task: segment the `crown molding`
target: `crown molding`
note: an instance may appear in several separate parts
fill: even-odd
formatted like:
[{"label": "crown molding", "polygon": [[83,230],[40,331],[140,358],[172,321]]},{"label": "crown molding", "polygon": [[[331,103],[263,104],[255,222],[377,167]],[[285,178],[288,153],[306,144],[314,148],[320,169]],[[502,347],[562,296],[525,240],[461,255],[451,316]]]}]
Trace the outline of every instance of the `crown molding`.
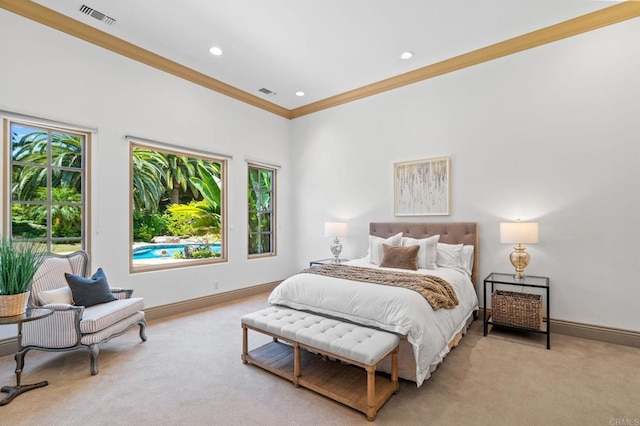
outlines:
[{"label": "crown molding", "polygon": [[640,16],[640,0],[630,0],[538,30],[396,76],[330,97],[290,110],[265,100],[137,46],[28,0],[0,0],[0,7],[7,10],[78,38],[202,86],[209,89],[288,119],[293,119],[357,100],[506,56],[614,24]]}]

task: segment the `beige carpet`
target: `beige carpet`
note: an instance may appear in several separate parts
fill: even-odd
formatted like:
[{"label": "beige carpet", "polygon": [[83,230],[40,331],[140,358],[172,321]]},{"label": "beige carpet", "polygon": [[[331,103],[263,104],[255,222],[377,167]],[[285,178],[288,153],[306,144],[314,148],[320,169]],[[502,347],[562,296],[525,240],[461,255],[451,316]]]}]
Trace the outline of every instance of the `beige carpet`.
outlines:
[{"label": "beige carpet", "polygon": [[[49,380],[49,386],[26,393],[0,409],[0,425],[371,425],[361,413],[302,388],[297,389],[289,382],[241,361],[241,315],[266,307],[266,294],[179,316],[151,322],[147,329],[148,341],[141,344],[136,330],[101,346],[100,374],[90,376],[88,354],[84,351],[57,354],[34,351],[27,355],[23,383]],[[640,349],[558,335],[552,335],[552,350],[546,351],[542,335],[516,335],[494,330],[487,338],[482,336],[481,321],[476,321],[460,344],[422,387],[403,380],[399,391],[380,409],[375,425],[601,425],[640,425]],[[15,384],[13,356],[0,357],[0,385]],[[266,337],[250,333],[250,345],[270,341]]]}]

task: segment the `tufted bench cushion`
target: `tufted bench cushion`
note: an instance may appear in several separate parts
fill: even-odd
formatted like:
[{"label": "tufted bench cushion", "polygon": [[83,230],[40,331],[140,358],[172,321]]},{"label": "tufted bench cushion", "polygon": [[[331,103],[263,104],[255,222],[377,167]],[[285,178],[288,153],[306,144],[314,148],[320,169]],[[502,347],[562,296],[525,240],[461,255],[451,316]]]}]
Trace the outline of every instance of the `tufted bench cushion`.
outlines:
[{"label": "tufted bench cushion", "polygon": [[325,351],[366,365],[373,365],[377,363],[399,345],[399,337],[393,334],[300,311],[276,306],[272,306],[266,309],[246,315],[240,319],[242,323],[257,329],[262,330],[300,344]]}]

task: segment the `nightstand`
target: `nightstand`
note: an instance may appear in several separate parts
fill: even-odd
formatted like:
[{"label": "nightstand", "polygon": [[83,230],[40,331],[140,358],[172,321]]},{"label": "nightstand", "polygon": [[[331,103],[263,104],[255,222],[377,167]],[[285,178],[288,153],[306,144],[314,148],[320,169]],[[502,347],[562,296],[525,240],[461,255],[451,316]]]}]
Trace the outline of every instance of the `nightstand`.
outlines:
[{"label": "nightstand", "polygon": [[[550,349],[550,325],[549,321],[550,315],[550,281],[549,277],[535,276],[526,276],[522,279],[516,278],[512,274],[500,273],[491,273],[484,279],[484,301],[483,320],[484,336],[487,336],[489,325],[497,325],[509,328],[528,331],[537,333],[546,334],[547,349]],[[540,321],[541,325],[539,328],[519,325],[515,324],[516,321],[503,320],[499,322],[494,320],[494,315],[487,316],[487,310],[493,307],[488,305],[487,292],[487,288],[490,283],[492,296],[497,287],[515,287],[530,288],[535,288],[542,289],[542,304],[546,306],[546,320],[544,317],[544,313],[540,313],[541,317]],[[524,296],[533,296],[532,294],[521,292],[504,292],[500,295],[509,302],[509,297],[513,298],[512,305],[515,306],[514,310],[521,313],[527,309],[518,308],[518,303],[528,303]]]},{"label": "nightstand", "polygon": [[310,267],[316,265],[338,264],[344,263],[345,262],[349,260],[350,259],[340,259],[336,262],[335,263],[334,258],[328,258],[324,259],[316,260],[310,262]]}]

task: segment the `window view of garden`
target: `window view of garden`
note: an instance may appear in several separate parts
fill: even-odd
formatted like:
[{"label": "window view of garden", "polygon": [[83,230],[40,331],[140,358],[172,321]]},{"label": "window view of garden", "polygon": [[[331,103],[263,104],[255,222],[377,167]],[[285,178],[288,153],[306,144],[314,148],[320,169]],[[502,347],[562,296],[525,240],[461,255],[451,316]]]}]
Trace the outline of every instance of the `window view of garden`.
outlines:
[{"label": "window view of garden", "polygon": [[275,200],[274,194],[275,178],[275,170],[257,166],[249,165],[248,170],[248,227],[249,231],[248,240],[248,253],[250,256],[255,255],[268,255],[275,254],[275,245],[274,230],[275,212],[274,208]]},{"label": "window view of garden", "polygon": [[132,174],[132,269],[184,266],[194,262],[217,261],[224,257],[223,245],[223,180],[226,164],[224,160],[209,158],[142,145],[132,144],[131,148]]},{"label": "window view of garden", "polygon": [[54,129],[11,122],[10,127],[11,173],[10,188],[11,192],[10,231],[11,238],[17,241],[33,241],[46,245],[47,252],[66,253],[85,248],[85,164],[86,135],[75,134]]}]

